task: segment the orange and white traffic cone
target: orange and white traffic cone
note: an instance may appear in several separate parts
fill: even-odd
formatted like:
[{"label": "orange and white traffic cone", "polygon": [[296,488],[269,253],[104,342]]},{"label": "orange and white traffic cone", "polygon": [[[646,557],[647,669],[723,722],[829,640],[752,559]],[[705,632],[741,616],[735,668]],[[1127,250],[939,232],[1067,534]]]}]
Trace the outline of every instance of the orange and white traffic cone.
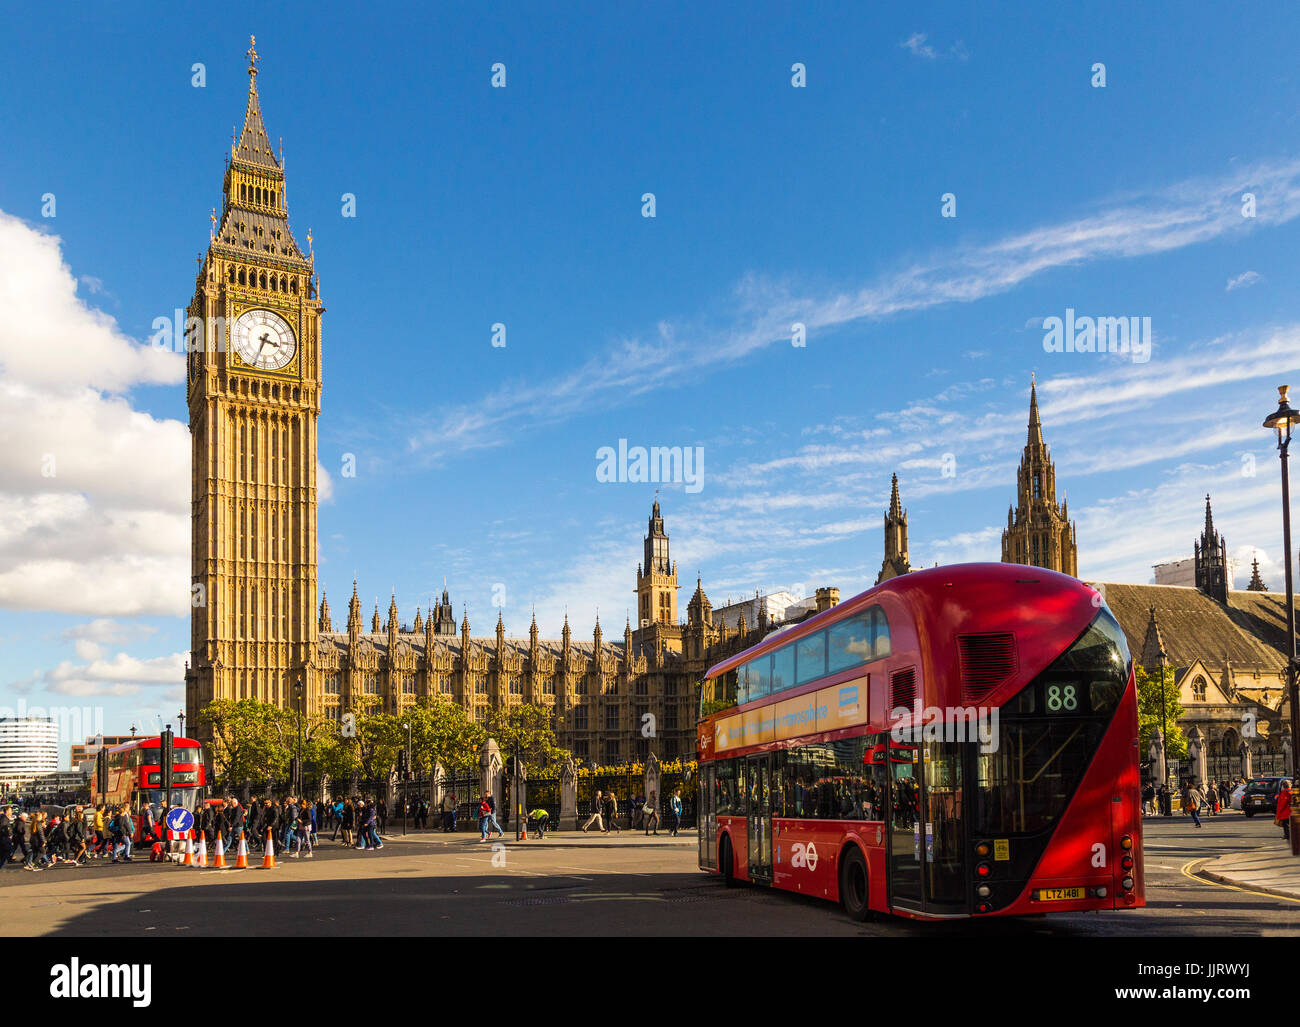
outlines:
[{"label": "orange and white traffic cone", "polygon": [[205,835],[200,834],[199,839],[199,846],[194,861],[192,865],[199,867],[207,867],[207,858],[206,839]]},{"label": "orange and white traffic cone", "polygon": [[239,843],[234,869],[245,869],[249,868],[247,856],[248,855],[245,832],[241,830]]},{"label": "orange and white traffic cone", "polygon": [[213,868],[218,868],[225,869],[226,865],[224,855],[224,850],[222,832],[218,829],[215,845],[215,852],[214,859],[212,864]]},{"label": "orange and white traffic cone", "polygon": [[528,822],[526,818],[521,819],[521,840],[528,840],[527,826]]},{"label": "orange and white traffic cone", "polygon": [[274,855],[274,843],[272,835],[272,829],[268,826],[262,869],[274,869],[276,866]]},{"label": "orange and white traffic cone", "polygon": [[185,854],[181,865],[188,866],[194,866],[193,845],[193,839],[187,835],[185,842]]}]

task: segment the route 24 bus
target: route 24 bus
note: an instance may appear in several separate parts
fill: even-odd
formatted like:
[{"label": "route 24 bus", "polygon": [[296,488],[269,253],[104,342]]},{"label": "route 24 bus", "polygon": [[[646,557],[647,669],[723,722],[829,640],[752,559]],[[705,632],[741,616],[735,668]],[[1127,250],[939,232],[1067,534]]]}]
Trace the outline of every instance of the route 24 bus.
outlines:
[{"label": "route 24 bus", "polygon": [[[110,809],[128,805],[135,819],[134,842],[141,841],[142,812],[147,805],[160,809],[163,804],[182,807],[197,815],[206,794],[205,772],[200,741],[179,737],[173,738],[172,785],[170,797],[164,794],[161,761],[161,740],[158,736],[130,740],[107,751],[108,773],[103,793]],[[97,767],[92,775],[90,788],[92,805],[100,802],[101,786]]]},{"label": "route 24 bus", "polygon": [[707,872],[839,902],[855,920],[881,913],[928,919],[1138,908],[1144,901],[1136,685],[1124,634],[1098,593],[1075,578],[1042,569],[1009,564],[970,564],[920,571],[896,577],[711,667],[699,689],[699,866]]}]

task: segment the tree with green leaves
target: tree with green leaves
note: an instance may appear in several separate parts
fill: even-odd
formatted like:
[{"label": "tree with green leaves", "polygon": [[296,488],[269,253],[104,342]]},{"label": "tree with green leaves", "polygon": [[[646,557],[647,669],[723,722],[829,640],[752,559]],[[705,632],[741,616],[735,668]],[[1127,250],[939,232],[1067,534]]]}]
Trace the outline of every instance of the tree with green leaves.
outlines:
[{"label": "tree with green leaves", "polygon": [[[1160,671],[1150,675],[1141,665],[1134,665],[1137,689],[1141,757],[1145,759],[1149,749],[1153,729],[1161,729],[1161,682]],[[1167,733],[1165,750],[1167,760],[1184,759],[1187,754],[1187,742],[1177,722],[1184,712],[1180,702],[1178,689],[1174,681],[1174,668],[1167,665],[1164,669],[1164,720]]]},{"label": "tree with green leaves", "polygon": [[487,719],[487,734],[497,741],[503,757],[517,756],[523,759],[526,767],[534,767],[566,760],[571,756],[569,751],[560,747],[554,729],[552,712],[544,706],[526,703],[504,709],[498,708],[489,711]]},{"label": "tree with green leaves", "polygon": [[412,771],[426,777],[431,775],[434,763],[440,764],[446,773],[453,775],[471,772],[477,766],[480,750],[487,736],[483,728],[470,719],[465,709],[445,698],[434,696],[423,700],[407,710],[401,721],[411,724]]},{"label": "tree with green leaves", "polygon": [[246,781],[260,781],[272,776],[282,778],[286,776],[296,740],[296,715],[275,705],[252,699],[233,700],[220,698],[209,703],[198,712],[199,723],[209,728],[214,741],[209,749],[217,782],[228,789],[237,789]]}]

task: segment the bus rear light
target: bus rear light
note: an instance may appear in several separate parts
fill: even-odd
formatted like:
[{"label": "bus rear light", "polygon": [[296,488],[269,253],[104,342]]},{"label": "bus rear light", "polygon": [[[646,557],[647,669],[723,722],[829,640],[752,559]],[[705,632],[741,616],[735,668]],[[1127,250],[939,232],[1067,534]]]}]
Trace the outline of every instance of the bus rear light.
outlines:
[{"label": "bus rear light", "polygon": [[978,857],[985,858],[990,854],[990,845],[986,842],[982,842],[976,845],[975,850]]},{"label": "bus rear light", "polygon": [[991,893],[990,887],[986,885],[980,885],[977,889],[977,895],[981,898],[988,898]]},{"label": "bus rear light", "polygon": [[1133,842],[1131,836],[1126,835],[1121,838],[1120,847],[1125,850],[1131,850],[1133,846]]},{"label": "bus rear light", "polygon": [[986,863],[980,863],[976,869],[977,875],[981,877],[987,877],[991,872],[991,867]]},{"label": "bus rear light", "polygon": [[1130,856],[1127,855],[1121,858],[1121,869],[1127,872],[1131,870],[1134,865],[1134,859]]},{"label": "bus rear light", "polygon": [[988,912],[990,907],[988,903],[980,903],[977,907],[977,912],[984,913]]},{"label": "bus rear light", "polygon": [[1131,876],[1127,876],[1122,879],[1121,883],[1124,889],[1131,891],[1134,886],[1134,881]]},{"label": "bus rear light", "polygon": [[1103,899],[1107,897],[1108,891],[1106,887],[1100,886],[1093,891],[1096,898]]}]

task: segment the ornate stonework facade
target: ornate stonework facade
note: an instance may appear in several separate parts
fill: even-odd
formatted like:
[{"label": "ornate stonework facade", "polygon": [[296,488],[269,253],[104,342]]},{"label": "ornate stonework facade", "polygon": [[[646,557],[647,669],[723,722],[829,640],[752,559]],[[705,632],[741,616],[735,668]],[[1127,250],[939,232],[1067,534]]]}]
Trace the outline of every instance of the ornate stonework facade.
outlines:
[{"label": "ornate stonework facade", "polygon": [[1008,510],[1007,526],[1002,535],[1002,562],[1026,564],[1077,576],[1077,544],[1074,524],[1068,518],[1068,504],[1056,502],[1055,467],[1043,438],[1036,395],[1036,381],[1031,381],[1031,392],[1028,437],[1018,472],[1016,504]]}]

